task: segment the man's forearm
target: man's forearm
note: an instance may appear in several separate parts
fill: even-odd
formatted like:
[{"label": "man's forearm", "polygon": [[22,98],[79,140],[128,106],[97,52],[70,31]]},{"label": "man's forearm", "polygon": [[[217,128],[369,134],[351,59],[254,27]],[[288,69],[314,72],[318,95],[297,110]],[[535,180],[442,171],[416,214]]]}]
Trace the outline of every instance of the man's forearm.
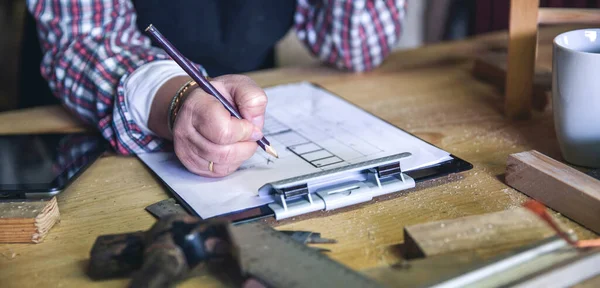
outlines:
[{"label": "man's forearm", "polygon": [[172,78],[163,84],[159,89],[154,97],[152,104],[148,121],[148,128],[153,131],[157,135],[166,139],[172,139],[172,135],[168,128],[168,116],[170,103],[176,93],[186,82],[190,80],[190,77],[186,76],[178,76],[173,78]]}]

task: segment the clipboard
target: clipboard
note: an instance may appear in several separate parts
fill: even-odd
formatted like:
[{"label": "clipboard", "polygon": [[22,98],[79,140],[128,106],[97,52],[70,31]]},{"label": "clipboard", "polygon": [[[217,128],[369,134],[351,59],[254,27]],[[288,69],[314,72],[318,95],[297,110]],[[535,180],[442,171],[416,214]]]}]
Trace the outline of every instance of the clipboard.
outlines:
[{"label": "clipboard", "polygon": [[[322,171],[269,182],[264,184],[258,191],[259,197],[272,197],[272,202],[258,207],[234,211],[216,216],[226,218],[235,223],[241,223],[263,219],[270,219],[276,221],[280,221],[302,216],[317,215],[323,211],[338,211],[348,209],[363,204],[367,204],[374,199],[380,199],[384,196],[411,189],[415,189],[419,184],[434,179],[439,179],[474,168],[471,164],[453,155],[450,160],[426,167],[406,172],[402,168],[400,160],[414,155],[409,153],[405,152]],[[368,114],[381,121],[413,137],[417,137],[346,100],[338,95],[314,83],[307,83],[334,96],[345,103]],[[185,200],[164,181],[159,177],[178,202],[191,214],[201,217]],[[430,145],[434,145],[420,139]]]},{"label": "clipboard", "polygon": [[[294,197],[286,198],[285,202],[288,207],[289,212],[281,213],[283,206],[282,202],[276,202],[258,207],[245,210],[236,211],[218,216],[225,218],[236,224],[240,224],[254,221],[263,220],[279,221],[290,219],[297,216],[309,216],[320,212],[331,211],[339,211],[343,208],[348,208],[352,209],[352,206],[360,204],[366,204],[383,196],[389,195],[411,189],[419,190],[418,184],[434,180],[447,178],[454,174],[464,172],[472,169],[473,165],[466,161],[451,154],[454,159],[433,166],[407,172],[403,172],[393,175],[396,179],[389,178],[385,179],[384,187],[376,189],[371,186],[372,182],[366,182],[361,195],[356,195],[348,194],[348,189],[344,190],[339,187],[333,191],[337,202],[335,208],[327,210],[323,207],[325,199],[311,193],[310,196],[316,204],[312,207],[306,207],[309,196],[304,193],[300,193]],[[168,185],[167,188],[178,203],[194,216],[200,217],[201,216],[176,193]],[[397,177],[404,177],[405,183],[386,186],[392,182],[396,182]],[[276,212],[286,216],[278,219]],[[374,178],[364,177],[367,181]],[[373,171],[373,168],[363,169]],[[331,197],[326,200],[335,200]],[[281,194],[276,196],[281,198]],[[342,197],[348,197],[344,200]],[[368,191],[365,187],[369,187]]]}]

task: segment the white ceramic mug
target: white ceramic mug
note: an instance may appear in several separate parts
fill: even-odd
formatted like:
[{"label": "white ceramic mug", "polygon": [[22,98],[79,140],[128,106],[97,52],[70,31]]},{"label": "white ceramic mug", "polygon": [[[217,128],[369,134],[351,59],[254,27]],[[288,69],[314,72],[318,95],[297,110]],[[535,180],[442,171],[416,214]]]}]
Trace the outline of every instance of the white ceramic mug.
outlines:
[{"label": "white ceramic mug", "polygon": [[563,33],[554,38],[553,51],[553,78],[552,82],[554,123],[562,154],[565,160],[570,163],[581,166],[600,168],[600,29],[583,29]]}]

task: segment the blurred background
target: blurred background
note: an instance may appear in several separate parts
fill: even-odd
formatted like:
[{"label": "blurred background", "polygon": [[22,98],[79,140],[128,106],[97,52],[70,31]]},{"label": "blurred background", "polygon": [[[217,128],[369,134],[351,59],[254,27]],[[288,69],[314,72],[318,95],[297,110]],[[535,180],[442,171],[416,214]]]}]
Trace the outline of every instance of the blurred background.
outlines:
[{"label": "blurred background", "polygon": [[[508,29],[509,0],[408,0],[408,7],[402,37],[396,49],[412,49],[417,47],[442,41],[457,40],[488,32]],[[19,63],[21,63],[20,54],[21,49],[27,48],[27,42],[24,46],[22,42],[24,28],[25,0],[0,0],[0,111],[16,109],[19,97],[19,86],[27,84],[27,79],[19,79]],[[279,67],[288,66],[309,65],[317,61],[304,49],[291,30],[286,37],[277,45],[277,61]],[[600,0],[540,0],[540,6],[545,7],[596,8],[600,7]]]}]

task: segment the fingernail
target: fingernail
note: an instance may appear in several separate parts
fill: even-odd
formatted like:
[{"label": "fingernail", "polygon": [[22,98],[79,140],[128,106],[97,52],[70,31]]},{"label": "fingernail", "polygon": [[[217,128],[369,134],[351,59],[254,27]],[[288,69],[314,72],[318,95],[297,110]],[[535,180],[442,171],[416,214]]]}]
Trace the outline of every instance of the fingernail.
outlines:
[{"label": "fingernail", "polygon": [[259,127],[263,124],[264,118],[264,116],[257,116],[252,119],[252,123],[256,126]]},{"label": "fingernail", "polygon": [[255,127],[252,133],[251,138],[253,141],[257,141],[261,139],[263,136],[262,132]]}]

